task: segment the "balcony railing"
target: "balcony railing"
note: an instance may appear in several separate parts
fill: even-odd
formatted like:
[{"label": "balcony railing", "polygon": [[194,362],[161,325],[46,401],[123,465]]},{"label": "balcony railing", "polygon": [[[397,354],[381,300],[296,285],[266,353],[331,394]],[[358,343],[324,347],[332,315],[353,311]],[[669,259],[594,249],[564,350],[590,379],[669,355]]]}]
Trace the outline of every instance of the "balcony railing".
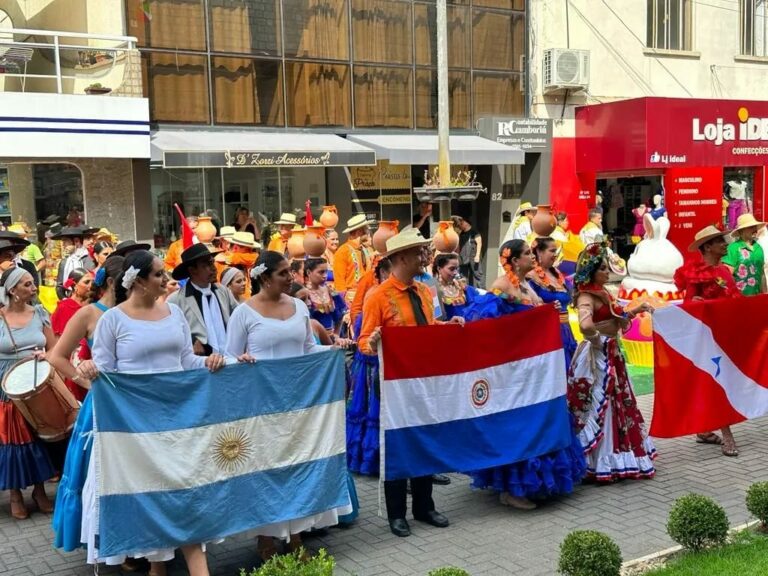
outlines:
[{"label": "balcony railing", "polygon": [[[17,29],[0,29],[0,91],[77,93],[94,84],[100,84],[114,89],[121,85],[127,68],[131,67],[131,55],[138,57],[135,37],[117,36],[45,30]],[[19,79],[13,83],[5,79]]]}]

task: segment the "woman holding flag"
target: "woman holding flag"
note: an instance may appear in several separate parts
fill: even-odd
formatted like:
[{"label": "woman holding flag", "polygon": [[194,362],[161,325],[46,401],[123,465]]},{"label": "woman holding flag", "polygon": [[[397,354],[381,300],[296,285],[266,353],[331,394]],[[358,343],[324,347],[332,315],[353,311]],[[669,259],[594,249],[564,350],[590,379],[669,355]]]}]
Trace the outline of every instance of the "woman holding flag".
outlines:
[{"label": "woman holding flag", "polygon": [[[500,504],[524,510],[532,510],[537,506],[534,500],[572,492],[575,485],[579,483],[585,474],[586,466],[580,443],[574,433],[569,447],[518,462],[471,472],[473,488],[492,489],[500,493]],[[506,273],[492,284],[492,294],[481,296],[465,308],[464,313],[467,320],[497,317],[530,309],[544,304],[526,279],[527,275],[534,270],[534,258],[530,247],[524,240],[514,239],[503,244],[500,249],[500,264]]]},{"label": "woman holding flag", "polygon": [[[725,237],[728,233],[710,225],[696,233],[694,241],[689,247],[690,252],[700,251],[701,258],[690,261],[676,271],[673,278],[678,289],[685,290],[685,302],[740,297],[742,293],[732,275],[730,268],[720,262],[728,253],[728,244]],[[702,444],[721,445],[722,454],[729,457],[734,457],[740,454],[729,425],[721,429],[722,438],[711,431],[697,434],[696,441]]]},{"label": "woman holding flag", "polygon": [[588,477],[599,482],[610,482],[625,478],[651,478],[656,474],[653,462],[656,452],[637,404],[617,337],[620,331],[628,328],[631,318],[641,311],[653,312],[653,307],[645,302],[627,313],[617,304],[605,287],[609,279],[609,254],[607,246],[600,243],[592,243],[580,254],[574,281],[575,287],[574,298],[579,316],[579,326],[585,339],[578,347],[572,362],[568,385],[568,404],[575,418],[580,441],[587,459]]},{"label": "woman holding flag", "polygon": [[[224,366],[225,358],[217,353],[204,357],[193,354],[190,329],[181,310],[173,304],[159,303],[158,299],[165,294],[167,281],[163,262],[144,249],[129,253],[123,263],[123,270],[115,284],[115,300],[117,305],[103,314],[96,327],[93,349],[93,360],[86,360],[77,367],[77,375],[81,380],[93,381],[101,372],[148,373],[168,372],[204,368],[215,371]],[[82,497],[83,501],[82,538],[86,542],[88,563],[121,564],[126,556],[102,558],[98,553],[98,499],[93,454],[90,459]],[[181,547],[191,576],[209,576],[205,549],[198,543],[187,543]],[[160,576],[165,574],[164,562],[174,558],[174,549],[164,550],[138,550],[127,553],[132,557],[146,557],[151,563],[150,575]],[[158,521],[173,522],[168,517]],[[135,530],[144,530],[143,526],[137,526]]]}]

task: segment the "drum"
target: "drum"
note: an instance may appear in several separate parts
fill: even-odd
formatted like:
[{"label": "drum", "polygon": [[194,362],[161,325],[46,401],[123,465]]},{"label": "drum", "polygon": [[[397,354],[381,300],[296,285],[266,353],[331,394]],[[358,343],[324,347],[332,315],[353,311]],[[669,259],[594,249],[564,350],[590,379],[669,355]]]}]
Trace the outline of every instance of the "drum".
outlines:
[{"label": "drum", "polygon": [[2,381],[2,389],[19,410],[41,440],[52,442],[64,439],[73,427],[79,410],[79,404],[55,369],[47,361],[30,358],[14,364],[8,371]]}]

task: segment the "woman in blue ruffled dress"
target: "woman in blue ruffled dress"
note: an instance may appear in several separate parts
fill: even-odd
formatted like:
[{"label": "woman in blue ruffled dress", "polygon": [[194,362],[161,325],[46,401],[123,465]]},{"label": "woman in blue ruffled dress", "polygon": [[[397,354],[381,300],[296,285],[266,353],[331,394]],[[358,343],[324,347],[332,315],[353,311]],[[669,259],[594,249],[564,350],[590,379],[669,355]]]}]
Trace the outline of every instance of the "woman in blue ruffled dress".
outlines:
[{"label": "woman in blue ruffled dress", "polygon": [[[586,474],[586,463],[578,438],[574,432],[571,445],[566,448],[516,463],[470,472],[473,488],[492,489],[500,492],[500,502],[505,505],[525,510],[535,509],[536,505],[532,500],[570,493]],[[526,275],[533,270],[534,260],[530,246],[522,240],[516,239],[504,243],[500,249],[500,262],[506,273],[492,284],[490,293],[477,297],[463,309],[465,319],[470,321],[486,318],[496,318],[510,313],[514,313],[545,304],[526,279]],[[565,394],[566,384],[563,380],[563,390]]]},{"label": "woman in blue ruffled dress", "polygon": [[[81,539],[82,505],[82,490],[85,482],[92,446],[93,416],[92,396],[87,392],[70,438],[62,476],[57,492],[53,524],[55,546],[69,552],[85,546]],[[90,389],[90,382],[79,379],[72,361],[73,354],[84,339],[88,348],[92,347],[96,324],[104,312],[115,305],[114,283],[122,272],[124,257],[115,255],[108,258],[97,273],[92,286],[92,299],[98,300],[78,310],[67,324],[55,347],[48,356],[48,360],[62,376],[72,379],[83,388]]]},{"label": "woman in blue ruffled dress", "polygon": [[558,308],[560,315],[561,338],[563,343],[566,363],[566,372],[570,369],[570,364],[577,347],[577,343],[573,334],[569,321],[568,307],[571,302],[571,288],[563,275],[555,265],[557,259],[558,247],[556,241],[549,237],[542,237],[535,240],[532,245],[535,262],[534,269],[526,276],[531,287],[545,304],[554,303]]},{"label": "woman in blue ruffled dress", "polygon": [[[348,468],[352,472],[365,475],[378,475],[380,462],[379,457],[379,425],[380,403],[379,365],[378,356],[364,354],[356,349],[350,369],[352,383],[347,401],[346,423]],[[387,258],[381,258],[374,271],[376,283],[370,288],[365,296],[377,289],[378,285],[389,277],[391,265]],[[354,334],[359,334],[362,323],[362,313],[355,319]]]},{"label": "woman in blue ruffled dress", "polygon": [[466,307],[476,301],[481,295],[477,289],[468,285],[460,275],[459,270],[459,256],[454,253],[441,253],[436,256],[433,262],[433,276],[437,281],[438,293],[443,310],[444,319],[448,320],[455,316],[465,317]]},{"label": "woman in blue ruffled dress", "polygon": [[309,295],[309,309],[311,318],[317,320],[330,334],[338,336],[343,318],[348,309],[343,297],[331,289],[327,282],[329,269],[327,261],[323,258],[308,258],[304,264],[305,286]]}]

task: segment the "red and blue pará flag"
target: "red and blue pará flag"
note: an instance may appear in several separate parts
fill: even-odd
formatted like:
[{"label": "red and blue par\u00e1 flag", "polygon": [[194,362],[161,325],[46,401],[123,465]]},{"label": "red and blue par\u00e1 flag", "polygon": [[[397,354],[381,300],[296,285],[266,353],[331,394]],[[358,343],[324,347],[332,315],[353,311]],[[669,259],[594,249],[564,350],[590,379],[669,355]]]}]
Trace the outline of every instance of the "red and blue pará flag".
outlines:
[{"label": "red and blue par\u00e1 flag", "polygon": [[658,310],[653,317],[655,400],[650,434],[657,437],[675,437],[710,431],[768,414],[768,295],[741,298],[691,302]]},{"label": "red and blue par\u00e1 flag", "polygon": [[381,432],[381,478],[389,480],[455,471],[471,471],[518,462],[567,447],[572,441],[566,398],[566,371],[558,314],[552,306],[547,306],[498,318],[468,323],[464,326],[450,325],[383,328],[380,355],[382,365],[380,426]]}]

